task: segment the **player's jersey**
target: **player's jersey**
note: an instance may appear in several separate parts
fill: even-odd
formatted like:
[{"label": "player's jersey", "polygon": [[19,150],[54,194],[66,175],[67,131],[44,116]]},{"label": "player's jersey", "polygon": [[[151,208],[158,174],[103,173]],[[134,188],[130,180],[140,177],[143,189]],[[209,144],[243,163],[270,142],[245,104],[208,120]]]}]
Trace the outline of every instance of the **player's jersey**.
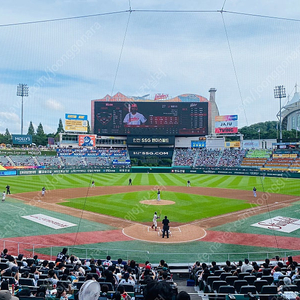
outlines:
[{"label": "player's jersey", "polygon": [[157,214],[154,214],[153,220],[154,224],[156,222],[158,218]]},{"label": "player's jersey", "polygon": [[132,114],[130,111],[125,117],[123,121],[123,123],[126,123],[128,125],[140,125],[146,122],[147,120],[143,115],[137,112],[138,113]]}]

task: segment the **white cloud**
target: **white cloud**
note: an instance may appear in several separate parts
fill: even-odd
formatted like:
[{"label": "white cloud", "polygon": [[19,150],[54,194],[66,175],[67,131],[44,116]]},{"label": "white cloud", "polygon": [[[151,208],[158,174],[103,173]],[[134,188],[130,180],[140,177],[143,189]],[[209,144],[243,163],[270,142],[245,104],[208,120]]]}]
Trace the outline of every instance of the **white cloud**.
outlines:
[{"label": "white cloud", "polygon": [[65,108],[64,107],[60,102],[54,99],[49,99],[47,100],[46,100],[45,104],[46,108],[47,108],[53,111],[64,111]]}]

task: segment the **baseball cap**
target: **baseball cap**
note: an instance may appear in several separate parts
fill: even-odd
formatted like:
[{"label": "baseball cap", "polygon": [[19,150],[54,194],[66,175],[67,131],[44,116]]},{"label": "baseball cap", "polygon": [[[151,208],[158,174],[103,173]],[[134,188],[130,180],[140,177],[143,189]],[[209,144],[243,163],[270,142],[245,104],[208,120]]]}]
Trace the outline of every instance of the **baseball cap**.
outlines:
[{"label": "baseball cap", "polygon": [[148,265],[144,268],[150,270],[152,268],[150,267],[152,266]]},{"label": "baseball cap", "polygon": [[17,300],[20,298],[11,295],[10,291],[6,290],[0,290],[0,300]]},{"label": "baseball cap", "polygon": [[132,104],[131,105],[132,108],[135,107],[137,108],[137,104],[134,103]]}]

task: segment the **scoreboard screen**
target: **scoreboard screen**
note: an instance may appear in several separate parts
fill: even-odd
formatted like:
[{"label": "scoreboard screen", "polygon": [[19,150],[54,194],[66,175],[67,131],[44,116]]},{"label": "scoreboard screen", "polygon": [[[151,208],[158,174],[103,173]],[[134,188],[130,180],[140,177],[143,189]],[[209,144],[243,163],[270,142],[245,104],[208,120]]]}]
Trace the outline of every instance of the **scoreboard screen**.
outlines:
[{"label": "scoreboard screen", "polygon": [[208,131],[208,102],[117,102],[94,102],[94,133],[104,135],[166,135],[181,136],[206,135]]}]

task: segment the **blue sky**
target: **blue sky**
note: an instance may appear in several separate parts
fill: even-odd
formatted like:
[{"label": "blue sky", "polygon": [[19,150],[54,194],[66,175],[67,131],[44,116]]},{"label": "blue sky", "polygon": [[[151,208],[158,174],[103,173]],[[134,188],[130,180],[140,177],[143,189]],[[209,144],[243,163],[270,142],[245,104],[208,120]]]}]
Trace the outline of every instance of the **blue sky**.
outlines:
[{"label": "blue sky", "polygon": [[[288,94],[293,95],[295,83],[300,81],[300,21],[288,20],[299,18],[300,7],[297,1],[246,1],[226,0],[204,1],[188,0],[184,1],[128,0],[109,1],[91,0],[57,0],[53,1],[37,0],[27,1],[15,0],[1,4],[0,19],[0,92],[0,132],[4,133],[6,127],[12,133],[20,133],[21,99],[15,95],[18,83],[27,83],[29,87],[29,97],[24,100],[24,130],[26,134],[30,120],[36,127],[41,122],[46,133],[56,132],[59,118],[64,121],[65,113],[88,114],[90,120],[90,107],[91,101],[119,91],[126,95],[137,96],[149,93],[153,99],[156,93],[166,93],[173,97],[185,93],[193,93],[209,98],[208,90],[212,87],[217,88],[216,99],[221,114],[239,114],[239,127],[270,120],[276,120],[276,114],[279,109],[279,101],[274,99],[273,90],[276,85],[284,85]],[[47,22],[15,25],[19,23],[105,13],[120,12],[106,15]],[[248,14],[263,15],[287,19],[266,18],[254,16]],[[171,12],[185,10],[207,12]],[[129,9],[130,4],[132,12],[122,12]],[[223,5],[224,13],[219,13]],[[159,78],[154,83],[152,77]]]}]

